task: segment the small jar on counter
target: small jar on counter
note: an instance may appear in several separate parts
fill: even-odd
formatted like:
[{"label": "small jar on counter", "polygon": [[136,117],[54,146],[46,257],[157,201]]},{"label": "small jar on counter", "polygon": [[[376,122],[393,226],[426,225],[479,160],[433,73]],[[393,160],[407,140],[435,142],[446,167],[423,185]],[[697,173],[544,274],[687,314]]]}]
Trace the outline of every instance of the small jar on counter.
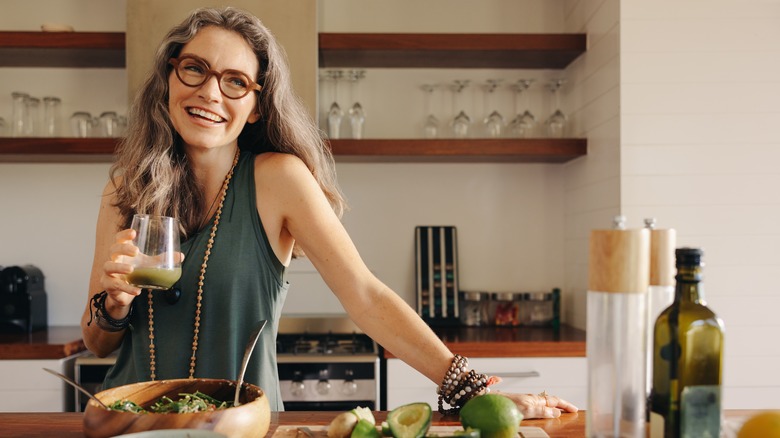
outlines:
[{"label": "small jar on counter", "polygon": [[504,292],[502,293],[494,293],[492,298],[491,309],[492,320],[496,326],[519,326],[521,323],[521,318],[520,311],[522,304],[523,295],[520,293]]},{"label": "small jar on counter", "polygon": [[487,324],[488,320],[488,314],[489,294],[484,292],[464,291],[459,291],[459,319],[461,324],[465,326],[482,326]]},{"label": "small jar on counter", "polygon": [[527,318],[526,324],[533,326],[547,326],[552,324],[554,316],[553,293],[550,292],[527,293],[527,300],[523,303],[526,306]]}]

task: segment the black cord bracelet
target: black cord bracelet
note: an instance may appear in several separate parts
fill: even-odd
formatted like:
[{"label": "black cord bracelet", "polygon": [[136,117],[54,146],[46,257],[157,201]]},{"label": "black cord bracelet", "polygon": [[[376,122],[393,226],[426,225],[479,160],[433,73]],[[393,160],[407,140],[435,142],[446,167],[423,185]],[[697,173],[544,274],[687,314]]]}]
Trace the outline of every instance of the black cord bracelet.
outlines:
[{"label": "black cord bracelet", "polygon": [[124,330],[129,327],[131,318],[133,314],[133,305],[130,306],[130,310],[124,318],[118,320],[111,317],[108,312],[105,306],[105,302],[108,295],[105,290],[96,294],[91,298],[90,315],[90,319],[86,325],[90,326],[93,319],[93,315],[92,308],[94,308],[94,319],[99,327],[104,330],[110,332],[118,332]]}]

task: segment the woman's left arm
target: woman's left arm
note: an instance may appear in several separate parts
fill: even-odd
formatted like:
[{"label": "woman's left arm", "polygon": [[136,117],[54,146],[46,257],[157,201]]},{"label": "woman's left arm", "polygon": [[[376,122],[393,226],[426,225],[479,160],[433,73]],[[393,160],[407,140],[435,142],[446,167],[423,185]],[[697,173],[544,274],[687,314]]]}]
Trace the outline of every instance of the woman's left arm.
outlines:
[{"label": "woman's left arm", "polygon": [[[397,357],[439,385],[450,366],[454,355],[409,305],[371,273],[307,167],[299,159],[289,156],[271,157],[274,166],[264,165],[266,169],[273,169],[260,178],[267,183],[255,182],[265,195],[272,197],[276,210],[273,216],[281,221],[281,230],[290,234],[299,244],[351,318],[365,333]],[[525,395],[512,395],[523,413],[530,413],[539,403],[537,396]],[[534,410],[535,415],[558,416],[539,410]]]}]

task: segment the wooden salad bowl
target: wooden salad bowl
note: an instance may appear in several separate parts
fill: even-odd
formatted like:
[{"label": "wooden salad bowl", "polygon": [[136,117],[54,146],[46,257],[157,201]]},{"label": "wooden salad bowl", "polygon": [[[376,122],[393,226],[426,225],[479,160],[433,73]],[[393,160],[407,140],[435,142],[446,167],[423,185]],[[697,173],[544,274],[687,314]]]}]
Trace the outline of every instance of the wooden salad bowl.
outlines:
[{"label": "wooden salad bowl", "polygon": [[[166,429],[205,429],[231,437],[263,437],[267,433],[270,423],[270,409],[268,400],[261,388],[244,382],[239,399],[240,406],[214,411],[182,414],[174,413],[143,413],[139,414],[105,409],[93,400],[88,401],[84,414],[83,429],[85,436],[89,438],[100,438],[144,431]],[[198,391],[222,401],[233,401],[236,381],[217,379],[176,379],[172,380],[151,381],[125,385],[100,392],[94,395],[108,406],[119,400],[129,400],[146,409],[165,396],[178,400],[180,393],[194,393]]]}]

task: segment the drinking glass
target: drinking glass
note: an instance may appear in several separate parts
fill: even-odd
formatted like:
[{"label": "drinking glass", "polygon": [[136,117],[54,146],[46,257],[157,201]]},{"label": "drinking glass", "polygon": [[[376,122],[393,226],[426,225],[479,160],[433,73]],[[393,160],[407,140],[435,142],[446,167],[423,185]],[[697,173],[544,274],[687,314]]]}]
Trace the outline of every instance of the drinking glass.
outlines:
[{"label": "drinking glass", "polygon": [[432,106],[433,93],[437,86],[433,84],[423,84],[421,87],[424,92],[424,110],[426,115],[423,127],[424,138],[430,139],[438,137],[439,129],[439,122],[433,113]]},{"label": "drinking glass", "polygon": [[467,87],[470,81],[468,80],[456,80],[451,84],[450,89],[453,94],[453,114],[455,114],[452,122],[453,130],[453,134],[455,138],[464,138],[468,137],[471,120],[470,118],[463,109],[463,103],[460,101],[463,95],[462,91]]},{"label": "drinking glass", "polygon": [[529,137],[536,123],[536,118],[530,111],[527,104],[523,102],[529,88],[534,81],[533,79],[520,79],[509,87],[514,91],[514,104],[516,117],[510,122],[510,129],[514,137],[523,138]]},{"label": "drinking glass", "polygon": [[102,137],[108,137],[110,138],[117,137],[118,123],[119,121],[117,113],[113,111],[107,111],[102,113],[99,117],[100,131]]},{"label": "drinking glass", "polygon": [[493,100],[494,93],[496,89],[501,81],[500,79],[487,79],[485,84],[483,86],[485,112],[487,115],[483,121],[489,138],[501,138],[504,125],[504,118],[495,108]]},{"label": "drinking glass", "polygon": [[351,100],[354,102],[348,111],[349,118],[352,136],[355,139],[362,139],[365,119],[365,113],[359,101],[359,83],[365,76],[365,70],[349,70],[347,73],[347,79],[350,83],[351,93]]},{"label": "drinking glass", "polygon": [[549,137],[555,138],[559,138],[563,137],[565,131],[567,119],[566,115],[560,110],[560,88],[566,83],[566,79],[556,79],[548,84],[548,88],[551,92],[553,96],[554,106],[555,110],[546,121]]},{"label": "drinking glass", "polygon": [[74,137],[84,138],[89,137],[91,131],[92,121],[92,117],[90,113],[82,111],[78,111],[73,113],[70,119],[71,125],[72,133]]},{"label": "drinking glass", "polygon": [[344,115],[343,111],[338,104],[338,88],[339,82],[343,75],[343,72],[339,70],[329,70],[327,73],[327,78],[333,82],[333,100],[329,108],[327,117],[328,125],[328,134],[331,139],[340,139],[340,128]]},{"label": "drinking glass", "polygon": [[26,136],[32,137],[39,136],[41,132],[41,125],[42,123],[40,107],[40,99],[36,97],[29,97],[26,101],[27,110],[26,111],[27,118],[24,131]]},{"label": "drinking glass", "polygon": [[30,98],[29,94],[21,92],[13,92],[12,95],[12,136],[17,137],[21,137],[25,135],[28,122],[28,111],[27,100]]},{"label": "drinking glass", "polygon": [[180,244],[178,220],[172,217],[143,214],[135,214],[130,227],[137,232],[132,244],[138,247],[138,254],[127,261],[134,267],[134,271],[126,276],[128,283],[141,288],[164,290],[170,289],[181,276],[182,253],[180,251]]},{"label": "drinking glass", "polygon": [[47,137],[55,137],[59,135],[60,121],[60,113],[61,99],[57,97],[49,96],[43,98],[44,108],[43,135]]}]

